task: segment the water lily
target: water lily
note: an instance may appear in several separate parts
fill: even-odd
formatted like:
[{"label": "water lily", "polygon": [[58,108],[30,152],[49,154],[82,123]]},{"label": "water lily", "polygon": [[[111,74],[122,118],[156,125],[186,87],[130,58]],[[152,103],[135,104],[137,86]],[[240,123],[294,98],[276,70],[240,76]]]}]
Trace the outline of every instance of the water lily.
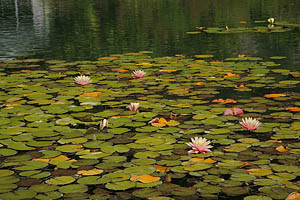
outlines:
[{"label": "water lily", "polygon": [[76,77],[75,76],[74,80],[77,84],[82,85],[87,85],[91,83],[92,81],[89,76],[81,75]]},{"label": "water lily", "polygon": [[135,70],[135,72],[134,70],[132,74],[133,78],[137,79],[142,78],[145,76],[146,72],[145,72],[142,70]]},{"label": "water lily", "polygon": [[188,151],[188,153],[204,153],[211,152],[210,148],[214,147],[210,145],[210,140],[209,142],[206,138],[200,137],[194,137],[196,138],[191,138],[191,141],[193,142],[185,143],[189,146],[192,147],[192,150]]},{"label": "water lily", "polygon": [[224,113],[224,115],[228,115],[226,116],[231,115],[235,115],[244,114],[243,110],[241,108],[235,107],[234,108],[226,109]]},{"label": "water lily", "polygon": [[139,103],[130,103],[130,105],[128,107],[130,111],[132,111],[136,112],[137,111],[139,107]]},{"label": "water lily", "polygon": [[108,127],[108,120],[104,119],[101,121],[100,122],[99,126],[100,130],[104,130],[103,129]]},{"label": "water lily", "polygon": [[271,25],[272,24],[276,21],[275,20],[274,18],[268,18],[267,22],[268,21]]},{"label": "water lily", "polygon": [[244,129],[252,131],[253,130],[254,130],[258,129],[261,124],[261,122],[258,122],[260,121],[254,118],[248,117],[248,118],[246,117],[245,119],[244,117],[240,123]]}]

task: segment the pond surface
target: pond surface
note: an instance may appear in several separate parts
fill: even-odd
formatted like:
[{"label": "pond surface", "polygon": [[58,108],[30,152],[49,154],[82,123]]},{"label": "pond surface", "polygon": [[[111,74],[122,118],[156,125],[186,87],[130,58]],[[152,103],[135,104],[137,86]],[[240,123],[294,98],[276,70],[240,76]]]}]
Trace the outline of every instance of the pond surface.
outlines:
[{"label": "pond surface", "polygon": [[[285,199],[289,194],[300,190],[300,136],[299,37],[298,1],[262,1],[254,0],[228,1],[197,0],[181,1],[113,1],[84,1],[0,0],[0,199],[79,199],[169,200],[224,199],[262,200]],[[191,147],[186,144],[196,137],[206,138],[212,147],[205,153],[190,153]],[[241,123],[247,116],[262,123],[253,130],[245,130]],[[129,110],[130,103],[139,103],[138,110]],[[267,22],[270,17],[275,17],[275,23]],[[88,82],[74,82],[77,77]],[[133,74],[140,69],[140,77]]]},{"label": "pond surface", "polygon": [[[299,44],[300,38],[299,29],[285,32],[279,32],[270,34],[266,33],[216,34],[206,34],[190,35],[185,33],[195,31],[195,27],[226,27],[233,28],[255,26],[254,21],[265,21],[269,18],[275,18],[275,21],[283,21],[300,24],[298,14],[300,7],[300,2],[296,0],[283,1],[279,0],[243,0],[239,1],[225,0],[145,0],[141,1],[131,0],[101,0],[97,1],[87,0],[69,1],[65,2],[58,0],[49,1],[41,0],[0,0],[0,59],[9,59],[18,57],[63,59],[64,60],[89,60],[116,53],[138,52],[143,50],[152,51],[154,57],[167,56],[173,56],[177,54],[191,55],[200,54],[213,54],[218,59],[237,56],[239,54],[244,54],[252,56],[267,57],[278,55],[287,57],[290,63],[299,63]],[[261,26],[267,26],[267,24],[255,24]]]}]

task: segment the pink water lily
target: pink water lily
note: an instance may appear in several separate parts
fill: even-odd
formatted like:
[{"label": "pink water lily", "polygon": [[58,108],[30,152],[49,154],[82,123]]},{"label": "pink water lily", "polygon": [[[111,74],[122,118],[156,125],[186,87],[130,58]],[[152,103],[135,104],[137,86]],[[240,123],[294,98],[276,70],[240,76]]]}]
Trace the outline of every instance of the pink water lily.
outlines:
[{"label": "pink water lily", "polygon": [[248,118],[246,117],[245,119],[244,117],[240,123],[244,129],[252,131],[253,130],[255,130],[259,128],[261,124],[261,122],[258,122],[260,121],[254,118],[248,117]]},{"label": "pink water lily", "polygon": [[235,107],[234,108],[226,109],[224,113],[224,115],[235,115],[244,114],[243,110],[241,108]]},{"label": "pink water lily", "polygon": [[142,70],[135,70],[135,72],[134,70],[132,74],[133,78],[137,79],[142,78],[145,76],[146,72],[145,72]]},{"label": "pink water lily", "polygon": [[209,144],[212,143],[205,138],[201,137],[194,137],[196,138],[191,138],[191,141],[193,142],[185,143],[193,149],[189,151],[187,152],[189,153],[204,153],[211,152],[210,148],[214,147]]},{"label": "pink water lily", "polygon": [[77,84],[82,85],[87,85],[91,83],[92,81],[89,76],[81,75],[76,77],[75,76],[74,80]]},{"label": "pink water lily", "polygon": [[132,111],[136,112],[137,111],[139,107],[139,103],[130,103],[130,105],[128,107],[130,111]]}]

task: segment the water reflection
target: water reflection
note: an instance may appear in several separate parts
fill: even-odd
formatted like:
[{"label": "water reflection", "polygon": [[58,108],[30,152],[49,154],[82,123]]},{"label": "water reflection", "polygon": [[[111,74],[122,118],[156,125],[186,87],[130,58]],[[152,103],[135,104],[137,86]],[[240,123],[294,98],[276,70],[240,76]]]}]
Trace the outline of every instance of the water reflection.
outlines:
[{"label": "water reflection", "polygon": [[32,10],[32,2],[29,0],[24,0],[20,1],[16,0],[1,0],[0,3],[1,10],[0,21],[0,59],[10,59],[21,56],[23,57],[28,56],[34,55],[37,50],[44,48],[45,44],[47,35],[45,33],[39,34],[39,38],[37,37],[36,30],[44,27],[40,25],[34,26],[35,19]]},{"label": "water reflection", "polygon": [[41,0],[31,0],[33,17],[33,24],[35,32],[36,35],[42,37],[47,37],[49,33],[49,29],[50,23],[49,15],[51,11],[50,4],[49,6],[49,1]]},{"label": "water reflection", "polygon": [[[0,0],[0,58],[5,59],[14,58],[19,56],[28,57],[41,57],[70,60],[94,59],[98,57],[115,53],[134,52],[144,50],[153,50],[153,56],[163,56],[179,54],[191,55],[198,54],[215,54],[217,59],[245,54],[268,57],[274,55],[286,56],[290,58],[295,58],[299,57],[299,45],[300,37],[298,29],[292,32],[269,34],[235,34],[219,35],[211,34],[187,35],[186,31],[194,31],[196,26],[217,27],[241,27],[240,21],[246,21],[248,26],[253,25],[255,20],[265,20],[270,17],[283,21],[288,21],[292,23],[298,23],[297,14],[300,7],[300,2],[294,0],[286,2],[278,0],[268,0],[263,3],[257,0],[232,1],[228,0],[219,1],[205,0],[147,0],[143,1],[133,0],[102,0],[98,1],[92,0],[51,1],[41,0]],[[298,62],[297,58],[293,62]]]}]

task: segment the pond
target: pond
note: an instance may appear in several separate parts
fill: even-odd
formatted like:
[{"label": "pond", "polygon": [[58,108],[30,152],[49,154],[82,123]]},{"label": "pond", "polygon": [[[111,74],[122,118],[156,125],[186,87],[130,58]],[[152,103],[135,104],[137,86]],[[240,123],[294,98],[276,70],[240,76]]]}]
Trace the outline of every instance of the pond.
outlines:
[{"label": "pond", "polygon": [[158,200],[229,199],[260,200],[285,199],[289,195],[300,190],[299,143],[300,129],[299,56],[299,24],[296,16],[300,4],[296,1],[210,1],[206,0],[174,1],[56,1],[28,0],[22,1],[0,0],[0,87],[0,161],[0,199],[137,199]]}]

